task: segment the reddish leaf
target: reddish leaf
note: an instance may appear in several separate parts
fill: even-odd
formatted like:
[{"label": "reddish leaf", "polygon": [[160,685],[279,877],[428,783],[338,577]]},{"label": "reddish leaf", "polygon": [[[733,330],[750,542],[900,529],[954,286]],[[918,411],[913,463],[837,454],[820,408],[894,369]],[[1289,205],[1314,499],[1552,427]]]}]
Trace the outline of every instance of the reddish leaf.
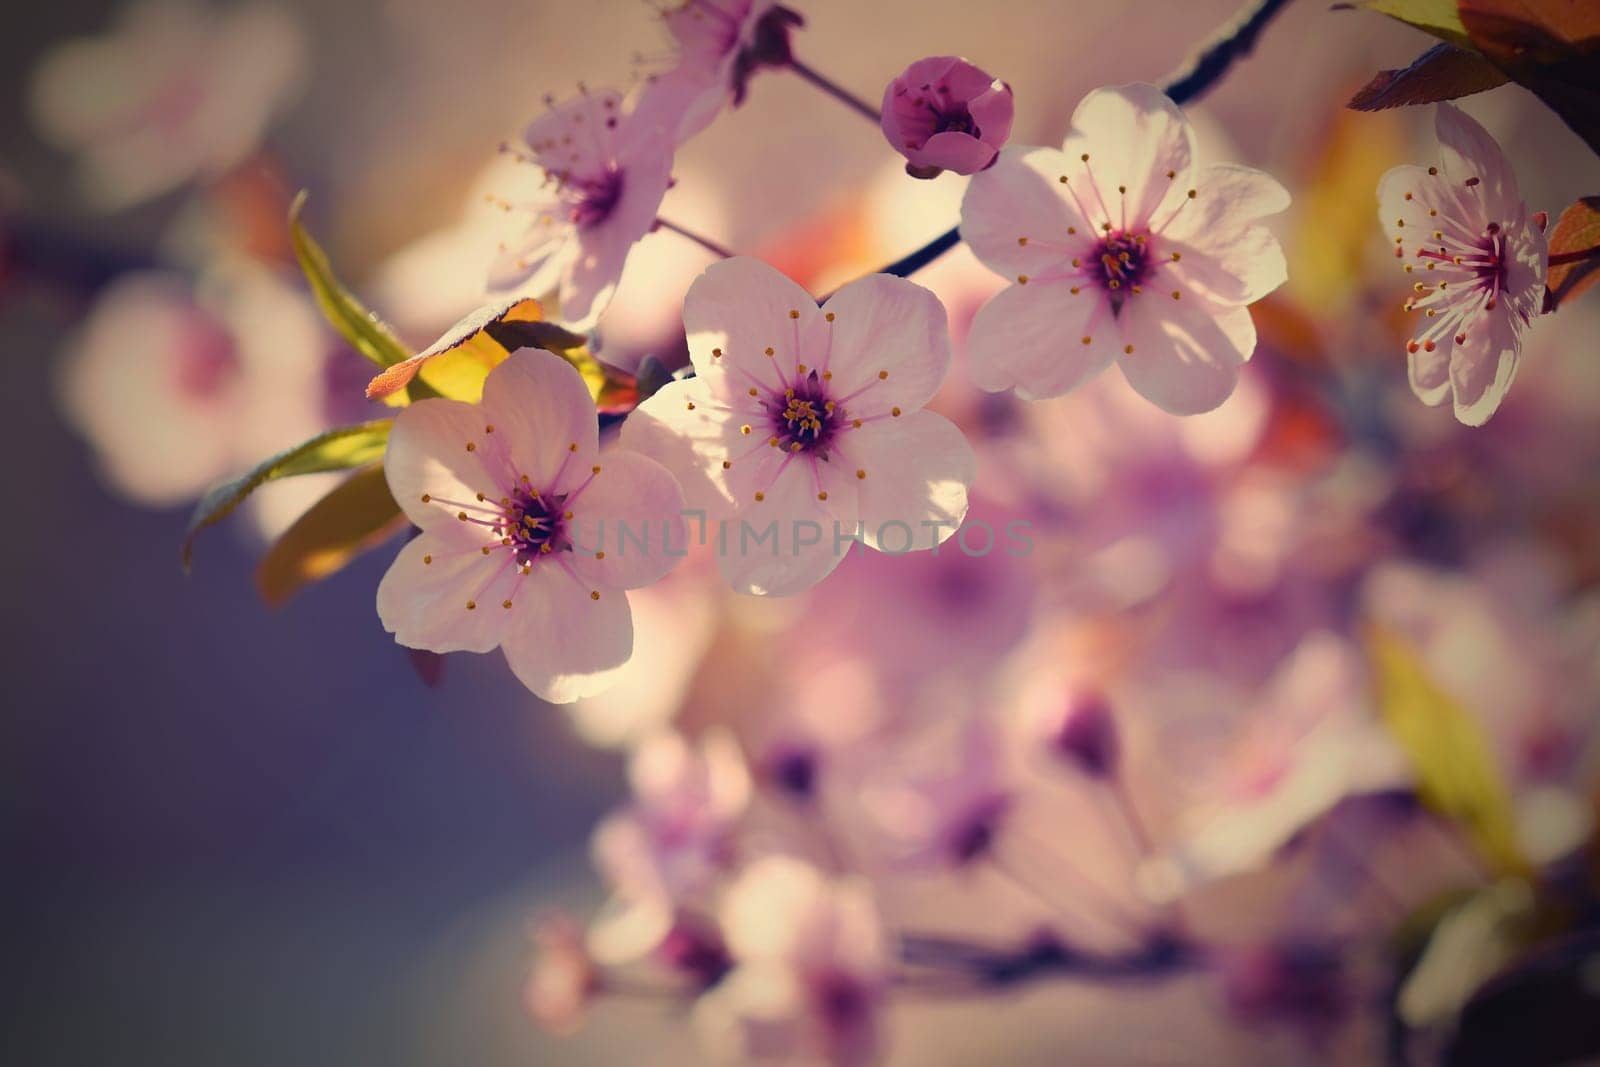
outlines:
[{"label": "reddish leaf", "polygon": [[1573,203],[1562,214],[1549,236],[1550,265],[1547,278],[1551,307],[1559,306],[1600,279],[1600,196],[1590,196]]},{"label": "reddish leaf", "polygon": [[1461,18],[1474,46],[1520,84],[1534,92],[1596,151],[1600,154],[1600,4],[1590,0],[1458,0]]},{"label": "reddish leaf", "polygon": [[374,464],[355,473],[315,504],[276,541],[259,565],[255,575],[258,591],[269,606],[280,606],[303,586],[335,573],[356,556],[383,543],[407,524],[387,485],[382,464]]},{"label": "reddish leaf", "polygon": [[1508,77],[1481,55],[1442,42],[1425,53],[1405,69],[1381,71],[1349,101],[1348,107],[1361,111],[1373,111],[1402,106],[1425,104],[1454,99],[1496,87],[1508,81]]}]

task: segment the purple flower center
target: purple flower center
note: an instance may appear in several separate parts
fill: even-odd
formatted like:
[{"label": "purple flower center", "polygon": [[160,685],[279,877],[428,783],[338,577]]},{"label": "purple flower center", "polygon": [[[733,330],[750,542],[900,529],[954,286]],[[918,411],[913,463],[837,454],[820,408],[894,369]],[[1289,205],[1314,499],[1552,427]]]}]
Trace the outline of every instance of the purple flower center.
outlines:
[{"label": "purple flower center", "polygon": [[772,434],[780,448],[792,452],[814,453],[825,459],[831,442],[843,419],[843,412],[828,396],[826,384],[814,370],[780,394],[772,394],[764,405],[772,421]]},{"label": "purple flower center", "polygon": [[519,565],[525,565],[539,556],[571,549],[572,545],[566,529],[565,494],[558,494],[552,497],[541,495],[529,489],[520,489],[503,501],[504,518],[494,531],[502,536],[502,544],[509,542]]},{"label": "purple flower center", "polygon": [[582,178],[567,176],[562,179],[563,194],[569,205],[571,221],[580,229],[590,229],[606,221],[615,210],[622,197],[624,182],[623,172],[613,164],[600,174],[593,177]]},{"label": "purple flower center", "polygon": [[1089,264],[1090,277],[1109,293],[1114,310],[1120,310],[1121,303],[1132,295],[1138,294],[1151,272],[1153,263],[1148,234],[1119,231],[1108,231],[1094,250],[1095,261]]}]

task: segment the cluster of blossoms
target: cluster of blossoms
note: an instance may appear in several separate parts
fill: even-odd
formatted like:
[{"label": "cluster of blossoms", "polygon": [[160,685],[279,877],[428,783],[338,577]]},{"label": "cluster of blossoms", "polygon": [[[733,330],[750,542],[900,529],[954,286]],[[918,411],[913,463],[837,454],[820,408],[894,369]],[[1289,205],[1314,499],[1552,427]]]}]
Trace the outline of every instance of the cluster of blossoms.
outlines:
[{"label": "cluster of blossoms", "polygon": [[[1433,896],[1470,880],[1528,879],[1569,859],[1593,831],[1582,788],[1600,683],[1592,545],[1564,534],[1600,526],[1570,485],[1527,457],[1600,458],[1592,383],[1566,383],[1557,358],[1574,335],[1529,334],[1543,357],[1521,412],[1473,437],[1417,409],[1352,416],[1350,381],[1307,386],[1294,332],[1321,309],[1293,306],[1287,257],[1272,220],[1292,211],[1290,192],[1264,170],[1207,159],[1182,109],[1191,94],[1138,82],[1087,91],[1072,113],[1059,148],[1015,144],[1012,87],[963,58],[935,55],[892,78],[874,109],[802,64],[790,39],[802,17],[763,0],[692,0],[661,13],[676,61],[628,90],[584,89],[544,111],[500,150],[484,209],[450,236],[484,284],[414,328],[443,337],[389,363],[365,394],[396,405],[381,462],[387,488],[410,536],[376,591],[380,623],[405,647],[435,654],[502,650],[515,677],[544,702],[566,704],[577,733],[628,750],[630,800],[596,828],[593,854],[611,898],[587,929],[555,917],[537,927],[529,1011],[553,1030],[572,1029],[597,998],[641,995],[689,1005],[697,1031],[732,1056],[864,1064],[882,1057],[888,1008],[901,994],[978,994],[1051,975],[1153,983],[1182,975],[1261,1042],[1261,1062],[1295,1058],[1303,1040],[1338,1057],[1370,1056],[1385,1040],[1381,1003],[1419,1033],[1444,1033],[1471,989],[1410,970],[1383,946]],[[301,295],[258,266],[231,287],[125,279],[107,293],[87,323],[64,390],[71,414],[106,455],[110,478],[155,503],[189,496],[259,454],[344,420],[325,406],[331,344]],[[747,98],[757,71],[790,71],[871,118],[892,150],[896,188],[955,187],[956,227],[913,256],[825,292],[815,273],[735,254],[662,216],[680,147]],[[1437,109],[1438,163],[1389,171],[1378,188],[1382,227],[1414,288],[1405,309],[1422,317],[1407,340],[1378,321],[1385,343],[1404,344],[1411,390],[1480,427],[1500,407],[1517,372],[1525,333],[1545,308],[1550,251],[1504,154],[1475,122],[1447,103]],[[673,232],[716,258],[672,297],[672,333],[623,373],[624,274],[652,233]],[[114,413],[135,385],[166,405],[169,439]],[[275,294],[272,333],[233,321],[239,293]],[[1517,489],[1486,503],[1449,472],[1475,469]],[[433,373],[467,356],[469,388]],[[966,248],[913,281],[906,277],[959,243]]]}]

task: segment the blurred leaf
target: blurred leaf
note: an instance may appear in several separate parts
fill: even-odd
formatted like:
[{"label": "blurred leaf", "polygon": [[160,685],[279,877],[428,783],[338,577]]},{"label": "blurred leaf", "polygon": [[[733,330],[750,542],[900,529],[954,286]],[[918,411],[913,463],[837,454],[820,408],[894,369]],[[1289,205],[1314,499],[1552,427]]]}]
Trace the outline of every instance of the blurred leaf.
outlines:
[{"label": "blurred leaf", "polygon": [[267,460],[242,477],[215,487],[201,499],[189,522],[182,548],[183,566],[189,568],[195,538],[200,531],[221,521],[261,485],[286,477],[349,469],[375,462],[383,456],[393,419],[384,419],[331,430],[312,438]]},{"label": "blurred leaf", "polygon": [[1348,107],[1361,111],[1371,111],[1403,106],[1424,104],[1454,99],[1496,87],[1507,82],[1509,77],[1482,55],[1441,42],[1422,55],[1405,69],[1381,71],[1349,101]]},{"label": "blurred leaf", "polygon": [[307,231],[300,219],[308,195],[303,189],[296,197],[290,209],[289,218],[292,242],[296,258],[327,321],[363,356],[380,367],[387,367],[406,361],[411,354],[389,327],[363,305],[335,278],[327,255]]},{"label": "blurred leaf", "polygon": [[1529,885],[1520,879],[1508,878],[1487,886],[1454,903],[1437,920],[1417,962],[1400,987],[1395,1008],[1404,1024],[1415,1029],[1451,1021],[1481,987],[1516,958],[1536,930],[1536,897]]},{"label": "blurred leaf", "polygon": [[1590,0],[1459,0],[1460,16],[1474,46],[1521,85],[1532,91],[1596,151],[1600,154],[1600,4]]},{"label": "blurred leaf", "polygon": [[356,472],[305,512],[273,545],[256,569],[255,580],[259,593],[270,606],[279,607],[304,585],[320,580],[340,570],[356,556],[387,541],[408,524],[389,490],[381,463],[375,463]]},{"label": "blurred leaf", "polygon": [[1484,859],[1498,873],[1522,873],[1527,867],[1516,840],[1511,798],[1480,724],[1430,677],[1415,650],[1395,633],[1374,624],[1367,630],[1366,649],[1373,668],[1377,703],[1384,724],[1411,761],[1417,775],[1419,800],[1430,810],[1461,823]]},{"label": "blurred leaf", "polygon": [[1571,299],[1600,279],[1600,195],[1580,199],[1564,211],[1549,235],[1550,264],[1547,280],[1552,306],[1558,306]]},{"label": "blurred leaf", "polygon": [[1351,0],[1351,2],[1335,4],[1335,9],[1365,10],[1385,15],[1428,33],[1458,47],[1471,48],[1472,44],[1457,7],[1456,0]]}]

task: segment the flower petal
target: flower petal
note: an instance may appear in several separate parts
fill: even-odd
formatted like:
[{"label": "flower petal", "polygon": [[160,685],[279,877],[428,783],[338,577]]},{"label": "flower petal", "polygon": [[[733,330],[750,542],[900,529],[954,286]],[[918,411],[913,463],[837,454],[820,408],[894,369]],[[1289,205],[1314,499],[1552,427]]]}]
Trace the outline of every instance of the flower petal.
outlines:
[{"label": "flower petal", "polygon": [[959,174],[972,174],[984,169],[995,157],[998,151],[995,147],[966,133],[955,131],[944,131],[932,135],[921,149],[907,154],[915,163],[937,167]]},{"label": "flower petal", "polygon": [[1238,382],[1240,365],[1253,353],[1256,334],[1247,308],[1214,308],[1199,299],[1144,305],[1130,301],[1123,314],[1126,341],[1133,351],[1124,351],[1119,362],[1126,378],[1136,391],[1165,411],[1183,416],[1213,410],[1228,398]]},{"label": "flower petal", "polygon": [[1449,360],[1449,376],[1455,416],[1461,423],[1471,426],[1482,426],[1498,408],[1515,377],[1520,361],[1520,340],[1508,315],[1489,314],[1482,317],[1469,328],[1464,343],[1454,345]]},{"label": "flower petal", "polygon": [[[1186,117],[1164,93],[1149,84],[1136,83],[1094,90],[1085,96],[1072,115],[1072,131],[1063,147],[1075,168],[1066,172],[1076,184],[1082,173],[1110,217],[1091,219],[1138,230],[1176,205],[1192,184],[1190,173],[1196,153],[1192,129]],[[1097,210],[1086,200],[1086,210]],[[1087,152],[1087,163],[1078,158]]]},{"label": "flower petal", "polygon": [[741,434],[739,420],[727,406],[711,396],[707,383],[697,378],[669,383],[630,414],[621,428],[620,447],[652,457],[668,469],[681,487],[686,505],[717,517],[731,506],[731,498],[723,461],[742,470],[737,456],[761,448],[766,438]]},{"label": "flower petal", "polygon": [[[386,479],[396,502],[414,525],[459,545],[478,545],[490,539],[486,527],[458,521],[461,505],[473,503],[479,492],[499,497],[507,486],[485,469],[475,443],[483,439],[484,417],[478,406],[445,399],[429,399],[412,404],[399,413],[387,445],[384,462]],[[464,446],[473,441],[474,452]]]},{"label": "flower petal", "polygon": [[1440,404],[1451,391],[1450,371],[1452,340],[1447,336],[1430,351],[1423,347],[1420,341],[1415,342],[1418,346],[1414,352],[1407,344],[1408,379],[1415,395],[1426,405],[1433,406]]},{"label": "flower petal", "polygon": [[512,618],[501,643],[506,659],[517,678],[538,697],[552,703],[568,703],[604,690],[631,657],[633,645],[632,617],[626,595],[616,590],[587,590],[557,564],[536,565],[518,590]]},{"label": "flower petal", "polygon": [[815,478],[808,459],[784,457],[774,451],[767,463],[777,462],[776,476],[764,482],[761,502],[746,499],[733,517],[719,524],[713,533],[716,562],[726,581],[738,592],[757,595],[786,596],[805,591],[830,574],[853,544],[850,527],[835,531],[835,517],[818,501]]},{"label": "flower petal", "polygon": [[962,201],[960,231],[963,240],[983,264],[1002,275],[1037,274],[1065,266],[1074,254],[1085,254],[1093,246],[1092,227],[1072,200],[1065,196],[1058,177],[1069,172],[1069,160],[1059,149],[1020,147],[1004,148],[993,166],[972,177]]},{"label": "flower petal", "polygon": [[841,459],[865,474],[859,481],[859,511],[867,546],[894,553],[928,549],[948,538],[966,517],[969,490],[976,478],[976,456],[960,429],[940,415],[923,410],[905,417],[871,424],[848,435]]},{"label": "flower petal", "polygon": [[[1105,299],[1089,288],[1073,295],[1069,281],[1012,285],[994,296],[975,315],[968,337],[968,362],[973,382],[989,392],[1015,388],[1023,398],[1053,397],[1068,392],[1101,372],[1114,361],[1122,346],[1120,324],[1111,318]],[[1083,337],[1092,338],[1086,346]]]},{"label": "flower petal", "polygon": [[666,575],[685,551],[682,492],[672,475],[661,464],[643,454],[615,448],[601,457],[600,474],[568,505],[573,513],[571,527],[578,550],[573,553],[572,567],[581,579],[605,588],[628,589],[649,585]]},{"label": "flower petal", "polygon": [[1252,168],[1229,165],[1212,165],[1201,170],[1195,180],[1196,198],[1183,201],[1174,219],[1162,232],[1159,251],[1164,260],[1175,250],[1182,258],[1162,265],[1177,277],[1179,290],[1194,290],[1219,303],[1248,304],[1260,299],[1287,281],[1287,267],[1282,248],[1274,234],[1264,226],[1250,224],[1253,220],[1285,210],[1290,204],[1289,194],[1273,177]]},{"label": "flower petal", "polygon": [[1436,134],[1440,144],[1442,169],[1446,178],[1464,189],[1467,182],[1477,178],[1476,197],[1483,205],[1492,222],[1521,212],[1522,204],[1514,173],[1498,144],[1480,124],[1452,105],[1439,103],[1436,114]]},{"label": "flower petal", "polygon": [[499,643],[508,623],[508,613],[500,606],[514,586],[514,562],[508,552],[484,556],[476,548],[464,548],[426,532],[410,541],[401,551],[379,584],[376,598],[377,612],[385,628],[403,646],[439,653],[492,651]]},{"label": "flower petal", "polygon": [[938,298],[929,290],[899,277],[876,273],[848,284],[831,297],[823,309],[824,346],[817,369],[832,374],[830,395],[846,399],[843,406],[853,418],[888,413],[894,406],[908,412],[922,407],[932,398],[948,375],[951,353],[946,312]]},{"label": "flower petal", "polygon": [[[540,349],[524,349],[512,354],[489,374],[484,385],[477,440],[488,464],[500,458],[512,477],[526,476],[537,490],[558,489],[586,475],[598,452],[598,425],[594,403],[580,373],[562,358]],[[562,485],[557,485],[557,474],[564,471]],[[495,427],[492,433],[484,432],[489,425]]]},{"label": "flower petal", "polygon": [[[731,379],[728,367],[736,367],[770,388],[780,389],[779,372],[788,380],[801,359],[802,340],[821,318],[814,297],[774,267],[752,257],[734,257],[712,264],[694,281],[684,299],[684,321],[689,350],[696,373],[710,384],[714,395],[725,397],[748,387],[746,378]],[[771,358],[764,354],[768,347],[775,351]]]}]

